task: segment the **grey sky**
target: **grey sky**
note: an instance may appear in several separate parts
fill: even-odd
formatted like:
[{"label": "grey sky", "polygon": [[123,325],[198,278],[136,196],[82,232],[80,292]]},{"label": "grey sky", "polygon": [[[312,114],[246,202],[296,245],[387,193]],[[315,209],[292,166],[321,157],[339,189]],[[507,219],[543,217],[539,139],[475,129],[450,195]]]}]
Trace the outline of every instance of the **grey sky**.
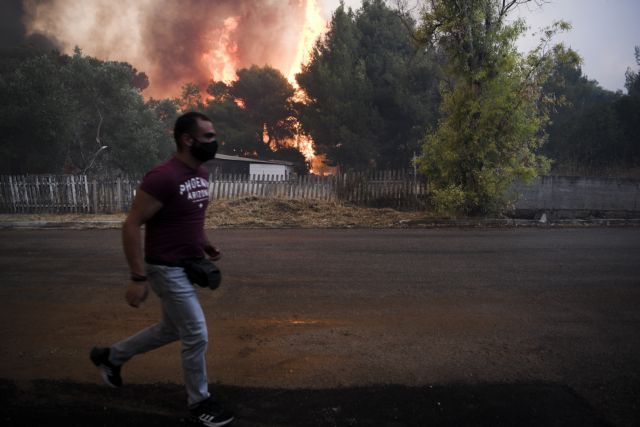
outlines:
[{"label": "grey sky", "polygon": [[[557,39],[578,52],[583,58],[582,68],[585,75],[598,81],[602,87],[612,90],[624,90],[625,72],[629,67],[637,71],[639,67],[635,63],[634,46],[640,46],[640,0],[547,0],[541,9],[532,5],[527,7],[521,6],[519,12],[531,28],[530,33],[555,21],[561,19],[572,23],[573,29]],[[535,46],[536,40],[528,35],[519,42],[520,50],[525,51]],[[320,0],[328,16],[339,5],[339,0]],[[362,0],[345,0],[345,4],[355,9],[359,8]]]}]

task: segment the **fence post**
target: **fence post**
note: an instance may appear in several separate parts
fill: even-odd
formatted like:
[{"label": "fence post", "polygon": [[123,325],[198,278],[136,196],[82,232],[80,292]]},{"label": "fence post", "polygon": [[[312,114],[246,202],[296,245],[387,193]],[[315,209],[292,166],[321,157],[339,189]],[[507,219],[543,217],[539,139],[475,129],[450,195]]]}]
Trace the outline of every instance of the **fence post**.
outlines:
[{"label": "fence post", "polygon": [[70,180],[72,192],[72,211],[76,211],[74,210],[77,209],[77,198],[75,182],[75,177],[74,175],[70,175]]},{"label": "fence post", "polygon": [[93,213],[96,214],[98,213],[98,198],[97,183],[95,178],[94,178],[91,183],[92,193],[93,209]]},{"label": "fence post", "polygon": [[14,188],[13,177],[9,175],[9,186],[11,195],[12,203],[12,208],[13,212],[16,212],[17,206],[17,197],[16,192]]},{"label": "fence post", "polygon": [[118,176],[116,180],[116,206],[117,212],[121,212],[123,211],[122,188],[121,177]]},{"label": "fence post", "polygon": [[56,206],[56,201],[54,197],[53,184],[53,180],[51,175],[47,175],[47,180],[49,191],[50,205],[53,210],[55,210]]},{"label": "fence post", "polygon": [[89,188],[88,186],[87,175],[83,175],[83,178],[85,190],[85,202],[84,211],[89,213],[90,209]]}]

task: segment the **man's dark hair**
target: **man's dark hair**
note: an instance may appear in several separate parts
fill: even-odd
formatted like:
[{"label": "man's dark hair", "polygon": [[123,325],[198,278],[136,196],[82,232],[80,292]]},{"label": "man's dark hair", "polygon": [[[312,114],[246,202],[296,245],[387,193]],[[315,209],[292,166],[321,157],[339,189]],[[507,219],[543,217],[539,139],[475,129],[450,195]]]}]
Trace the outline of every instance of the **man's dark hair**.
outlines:
[{"label": "man's dark hair", "polygon": [[213,122],[210,118],[205,115],[201,113],[192,111],[182,115],[176,120],[174,128],[174,139],[176,143],[178,150],[182,149],[181,148],[179,140],[182,135],[186,133],[190,134],[198,130],[198,120]]}]

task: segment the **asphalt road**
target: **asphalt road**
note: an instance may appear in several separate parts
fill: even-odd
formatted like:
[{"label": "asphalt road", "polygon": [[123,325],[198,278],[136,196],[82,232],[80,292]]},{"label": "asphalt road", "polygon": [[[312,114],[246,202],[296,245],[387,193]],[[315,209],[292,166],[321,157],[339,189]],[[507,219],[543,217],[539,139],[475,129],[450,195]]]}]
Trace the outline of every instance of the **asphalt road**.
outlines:
[{"label": "asphalt road", "polygon": [[[640,425],[640,228],[508,228],[504,229],[308,230],[216,230],[208,233],[225,255],[219,264],[224,274],[222,289],[200,293],[209,324],[210,340],[208,364],[211,385],[239,413],[238,425]],[[134,413],[166,417],[174,412],[166,396],[182,399],[179,347],[175,344],[132,360],[122,371],[130,389],[151,397],[133,406],[129,395],[112,395],[97,386],[97,375],[85,356],[92,344],[108,344],[150,324],[158,317],[158,305],[153,296],[140,311],[125,306],[122,292],[127,273],[118,230],[0,230],[0,379],[0,397],[10,403],[0,416],[17,426],[19,419],[37,422],[41,417],[68,414],[59,407],[82,407],[86,423],[95,418],[94,399],[104,399],[95,408],[114,407],[109,414],[120,425]]]}]

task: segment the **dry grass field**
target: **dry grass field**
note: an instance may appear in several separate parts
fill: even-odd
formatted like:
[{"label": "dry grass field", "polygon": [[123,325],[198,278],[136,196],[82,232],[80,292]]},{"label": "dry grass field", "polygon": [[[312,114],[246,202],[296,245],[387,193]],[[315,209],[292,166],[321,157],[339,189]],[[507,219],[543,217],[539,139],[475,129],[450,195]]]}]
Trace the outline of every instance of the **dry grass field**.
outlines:
[{"label": "dry grass field", "polygon": [[[322,200],[297,200],[249,197],[243,199],[214,201],[209,205],[206,222],[206,228],[356,228],[390,228],[403,226],[401,221],[412,221],[428,218],[432,214],[422,211],[400,211],[388,208],[369,208]],[[21,221],[71,222],[92,221],[104,221],[113,222],[104,226],[111,227],[118,226],[118,221],[124,220],[125,214],[102,215],[72,213],[68,214],[0,214],[0,222]]]}]

